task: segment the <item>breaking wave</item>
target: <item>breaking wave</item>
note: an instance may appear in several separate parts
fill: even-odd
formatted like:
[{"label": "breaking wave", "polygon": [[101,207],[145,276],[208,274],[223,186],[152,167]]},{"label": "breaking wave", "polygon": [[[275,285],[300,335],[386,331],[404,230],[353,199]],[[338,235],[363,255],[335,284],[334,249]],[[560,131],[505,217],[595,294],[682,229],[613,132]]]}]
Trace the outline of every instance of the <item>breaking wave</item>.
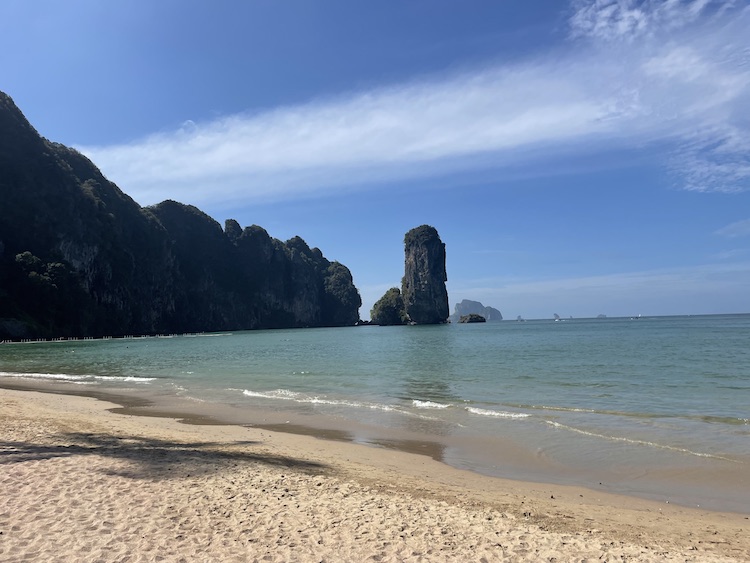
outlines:
[{"label": "breaking wave", "polygon": [[157,379],[156,378],[133,376],[112,376],[90,375],[77,375],[58,373],[28,373],[6,372],[0,372],[0,377],[10,377],[28,379],[37,379],[55,381],[61,381],[84,384],[88,384],[100,382],[116,382],[139,383],[148,383]]}]

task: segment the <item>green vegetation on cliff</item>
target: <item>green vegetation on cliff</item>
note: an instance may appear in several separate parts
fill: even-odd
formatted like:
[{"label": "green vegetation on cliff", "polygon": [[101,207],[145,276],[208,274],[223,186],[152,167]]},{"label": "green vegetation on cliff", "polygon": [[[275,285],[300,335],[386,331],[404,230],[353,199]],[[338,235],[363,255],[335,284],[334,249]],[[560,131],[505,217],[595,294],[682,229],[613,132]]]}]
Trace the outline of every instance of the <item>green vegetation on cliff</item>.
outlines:
[{"label": "green vegetation on cliff", "polygon": [[404,243],[406,249],[422,245],[429,244],[437,238],[439,241],[439,236],[437,231],[434,227],[425,224],[412,229],[405,234]]},{"label": "green vegetation on cliff", "polygon": [[403,325],[408,322],[401,293],[401,292],[396,286],[388,290],[374,305],[370,313],[371,317],[371,322],[382,326],[397,325]]}]

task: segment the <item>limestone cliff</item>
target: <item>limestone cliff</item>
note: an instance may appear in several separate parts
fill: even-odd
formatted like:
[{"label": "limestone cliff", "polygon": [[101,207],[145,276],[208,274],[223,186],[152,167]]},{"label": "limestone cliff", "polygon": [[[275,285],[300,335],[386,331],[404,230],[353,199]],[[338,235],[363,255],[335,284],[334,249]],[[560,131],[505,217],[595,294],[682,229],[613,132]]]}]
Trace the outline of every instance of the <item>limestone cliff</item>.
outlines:
[{"label": "limestone cliff", "polygon": [[298,236],[285,243],[270,237],[260,226],[242,228],[235,220],[228,220],[225,229],[197,208],[172,201],[144,209],[103,176],[94,164],[79,152],[41,137],[7,95],[0,91],[0,339],[69,336],[87,336],[291,327],[355,325],[359,317],[360,298],[347,267],[327,260],[317,248],[312,249]]},{"label": "limestone cliff", "polygon": [[406,233],[404,241],[405,245],[405,273],[402,283],[402,295],[406,314],[411,322],[418,324],[438,324],[447,322],[449,314],[448,296],[445,283],[447,279],[445,246],[434,227],[423,225]]}]

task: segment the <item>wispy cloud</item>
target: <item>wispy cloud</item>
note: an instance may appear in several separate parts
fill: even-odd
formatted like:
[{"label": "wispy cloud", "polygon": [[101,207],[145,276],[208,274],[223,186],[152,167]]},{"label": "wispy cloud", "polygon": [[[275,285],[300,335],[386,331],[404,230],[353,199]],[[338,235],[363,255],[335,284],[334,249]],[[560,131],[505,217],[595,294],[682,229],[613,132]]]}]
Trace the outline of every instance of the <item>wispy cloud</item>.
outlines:
[{"label": "wispy cloud", "polygon": [[735,193],[750,190],[750,131],[725,123],[704,131],[697,130],[693,135],[687,135],[682,145],[674,151],[670,160],[670,166],[674,174],[681,179],[683,188],[690,191]]},{"label": "wispy cloud", "polygon": [[571,32],[574,37],[587,36],[608,40],[623,40],[631,41],[641,37],[681,28],[709,14],[720,15],[735,2],[728,0],[573,0],[573,14],[570,19]]},{"label": "wispy cloud", "polygon": [[744,248],[738,248],[736,249],[725,250],[715,254],[714,258],[718,260],[733,260],[739,257],[746,256],[750,251],[750,249]]},{"label": "wispy cloud", "polygon": [[716,234],[730,238],[733,238],[745,236],[750,236],[750,219],[743,220],[732,223],[716,231]]},{"label": "wispy cloud", "polygon": [[750,126],[744,113],[750,99],[750,9],[733,9],[722,18],[727,2],[665,0],[661,2],[576,0],[571,25],[573,39],[547,56],[397,85],[253,113],[226,116],[210,122],[190,122],[178,129],[122,145],[101,147],[78,147],[142,205],[173,197],[187,202],[277,200],[345,189],[381,182],[429,177],[479,167],[493,167],[530,162],[537,168],[549,154],[591,154],[606,148],[658,145],[663,148],[678,187],[692,190],[729,192],[750,189]]}]

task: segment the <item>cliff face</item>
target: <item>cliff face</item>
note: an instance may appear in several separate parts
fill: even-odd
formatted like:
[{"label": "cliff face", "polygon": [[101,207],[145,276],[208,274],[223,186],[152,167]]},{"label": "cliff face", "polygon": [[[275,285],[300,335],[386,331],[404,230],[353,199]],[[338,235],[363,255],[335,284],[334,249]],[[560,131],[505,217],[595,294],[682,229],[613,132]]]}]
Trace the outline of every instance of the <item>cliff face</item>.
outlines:
[{"label": "cliff face", "polygon": [[437,324],[446,322],[449,315],[448,297],[445,282],[447,281],[445,244],[441,241],[436,229],[426,224],[406,232],[405,239],[405,273],[402,284],[402,294],[406,313],[411,322],[418,324]]},{"label": "cliff face", "polygon": [[66,335],[85,327],[84,334],[151,332],[158,327],[163,313],[172,307],[171,287],[174,264],[166,231],[152,215],[143,212],[135,202],[107,180],[93,164],[76,151],[41,138],[7,95],[0,93],[0,236],[4,249],[0,259],[0,320],[0,338]]},{"label": "cliff face", "polygon": [[249,329],[253,328],[348,325],[356,323],[361,300],[346,266],[326,260],[318,249],[311,249],[299,237],[283,243],[270,237],[260,226],[242,229],[236,221],[228,221],[224,232],[218,223],[194,207],[170,201],[144,209],[106,179],[92,163],[77,151],[41,138],[8,96],[0,92],[0,338],[18,338]]}]

